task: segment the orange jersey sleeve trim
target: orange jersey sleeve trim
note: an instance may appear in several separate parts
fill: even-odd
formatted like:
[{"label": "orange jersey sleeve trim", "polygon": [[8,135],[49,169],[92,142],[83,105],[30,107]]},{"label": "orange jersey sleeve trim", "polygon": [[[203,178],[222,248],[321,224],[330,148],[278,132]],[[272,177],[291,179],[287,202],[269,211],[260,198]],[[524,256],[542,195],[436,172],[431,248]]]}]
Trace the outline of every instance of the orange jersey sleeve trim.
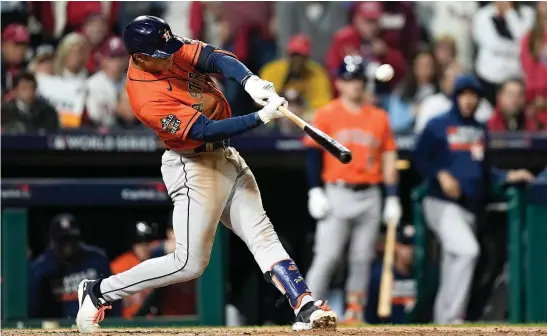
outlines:
[{"label": "orange jersey sleeve trim", "polygon": [[140,120],[155,131],[159,135],[162,140],[167,140],[180,139],[185,140],[189,131],[201,113],[193,108],[182,104],[176,101],[152,101],[143,105],[139,111],[138,116]]}]

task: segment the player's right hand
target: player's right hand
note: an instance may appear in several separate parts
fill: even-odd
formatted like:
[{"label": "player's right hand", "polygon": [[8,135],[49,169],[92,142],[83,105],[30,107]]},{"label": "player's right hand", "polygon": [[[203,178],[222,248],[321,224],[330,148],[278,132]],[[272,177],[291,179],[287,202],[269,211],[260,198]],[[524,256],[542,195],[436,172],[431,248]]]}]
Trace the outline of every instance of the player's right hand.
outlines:
[{"label": "player's right hand", "polygon": [[449,172],[445,171],[440,171],[437,176],[440,185],[444,193],[449,197],[453,199],[459,199],[461,195],[461,191],[459,183]]},{"label": "player's right hand", "polygon": [[331,208],[328,200],[322,188],[320,187],[314,187],[308,191],[308,210],[311,216],[315,219],[321,219],[327,215]]},{"label": "player's right hand", "polygon": [[265,124],[271,120],[281,118],[284,116],[278,109],[281,105],[286,107],[287,101],[282,97],[276,96],[271,98],[270,98],[266,106],[264,106],[259,112],[258,110],[258,115]]}]

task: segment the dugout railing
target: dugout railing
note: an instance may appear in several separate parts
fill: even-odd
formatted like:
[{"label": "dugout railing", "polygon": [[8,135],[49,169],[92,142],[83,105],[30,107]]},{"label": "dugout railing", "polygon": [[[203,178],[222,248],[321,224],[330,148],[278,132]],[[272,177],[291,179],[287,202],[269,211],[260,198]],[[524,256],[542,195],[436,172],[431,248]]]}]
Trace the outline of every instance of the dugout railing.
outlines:
[{"label": "dugout railing", "polygon": [[[2,327],[7,328],[39,328],[51,325],[62,327],[70,327],[74,325],[74,319],[29,319],[27,306],[28,284],[28,267],[27,244],[29,216],[29,209],[38,206],[55,206],[64,205],[93,207],[108,206],[125,206],[140,207],[145,206],[170,205],[171,201],[162,189],[156,186],[162,185],[162,181],[137,179],[125,180],[107,180],[81,179],[73,180],[51,179],[42,180],[34,179],[16,180],[4,179],[2,183],[1,257],[1,279]],[[201,325],[212,326],[225,325],[225,257],[226,234],[223,227],[219,224],[209,264],[197,283],[196,315],[169,317],[135,317],[131,319],[115,318],[107,318],[102,325],[107,327],[142,326],[184,326]],[[142,197],[128,197],[128,190],[138,191]]]},{"label": "dugout railing", "polygon": [[[494,192],[499,196],[503,195],[507,202],[507,229],[508,295],[508,323],[547,323],[547,257],[547,180],[540,180],[528,185],[510,186],[503,192],[500,188]],[[420,185],[412,191],[412,203],[413,221],[415,228],[415,274],[418,285],[418,301],[429,294],[430,288],[425,285],[427,281],[425,271],[427,267],[431,246],[430,232],[426,224],[423,212],[422,203],[425,196],[425,185]]]}]

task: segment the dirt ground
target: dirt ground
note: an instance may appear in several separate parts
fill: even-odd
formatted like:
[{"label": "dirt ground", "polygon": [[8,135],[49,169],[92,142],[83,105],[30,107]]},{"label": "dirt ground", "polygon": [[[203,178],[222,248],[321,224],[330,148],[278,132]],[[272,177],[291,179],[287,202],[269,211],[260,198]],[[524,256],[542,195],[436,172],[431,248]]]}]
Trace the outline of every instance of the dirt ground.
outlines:
[{"label": "dirt ground", "polygon": [[[289,327],[253,327],[231,328],[191,328],[157,329],[105,329],[102,333],[93,335],[108,336],[120,335],[125,336],[225,336],[248,335],[252,336],[305,335],[323,336],[330,335],[356,335],[373,336],[396,335],[420,336],[433,335],[502,335],[506,336],[519,335],[547,335],[547,327],[494,326],[488,327],[477,326],[437,327],[388,326],[372,327],[367,326],[358,328],[340,327],[335,331],[326,331],[292,332]],[[51,336],[82,336],[77,331],[69,329],[46,330],[40,329],[12,329],[8,330],[2,330],[1,335],[10,336],[32,336],[36,335]]]}]

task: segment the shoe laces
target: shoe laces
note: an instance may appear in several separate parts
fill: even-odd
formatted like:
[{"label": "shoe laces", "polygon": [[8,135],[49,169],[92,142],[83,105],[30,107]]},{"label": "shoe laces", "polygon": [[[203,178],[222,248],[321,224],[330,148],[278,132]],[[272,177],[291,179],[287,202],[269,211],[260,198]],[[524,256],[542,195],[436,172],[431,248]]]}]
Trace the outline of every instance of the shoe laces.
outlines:
[{"label": "shoe laces", "polygon": [[326,299],[323,303],[323,301],[318,301],[321,303],[317,305],[318,308],[324,311],[331,311],[331,308],[327,305],[328,301]]},{"label": "shoe laces", "polygon": [[109,309],[113,309],[112,308],[110,305],[100,305],[92,321],[95,324],[97,324],[104,320],[105,314],[105,310]]}]

